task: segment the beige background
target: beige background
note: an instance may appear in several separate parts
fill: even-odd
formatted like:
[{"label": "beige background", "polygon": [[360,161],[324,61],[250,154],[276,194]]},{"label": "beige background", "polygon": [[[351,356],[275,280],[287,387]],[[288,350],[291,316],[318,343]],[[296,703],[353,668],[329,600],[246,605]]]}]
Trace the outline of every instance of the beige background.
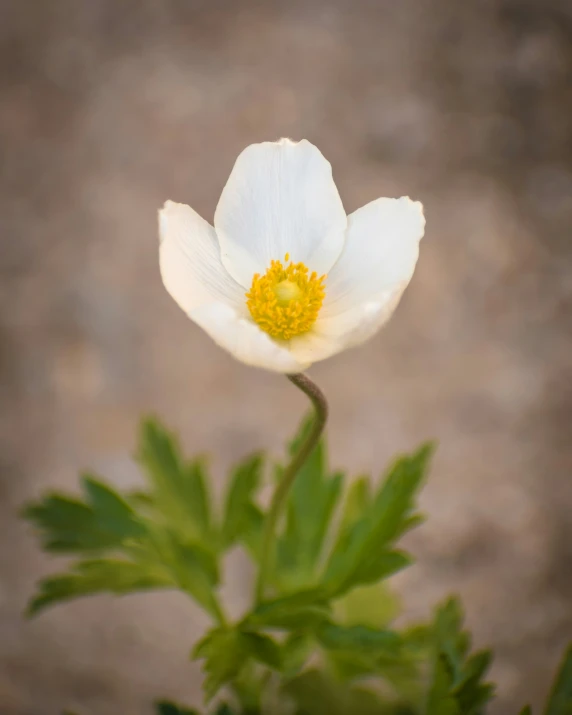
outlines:
[{"label": "beige background", "polygon": [[[408,540],[420,563],[396,581],[411,616],[424,615],[435,601],[452,590],[461,593],[478,643],[493,645],[501,698],[494,712],[513,713],[527,700],[541,701],[563,645],[572,638],[572,333],[571,329],[572,263],[572,8],[567,0],[334,0],[274,2],[145,0],[0,0],[0,103],[1,171],[0,222],[0,714],[55,715],[65,706],[95,715],[147,713],[151,699],[162,694],[197,701],[199,674],[185,655],[204,622],[191,604],[177,595],[146,595],[123,599],[93,598],[51,610],[29,624],[19,617],[38,577],[54,568],[14,514],[21,502],[49,487],[75,488],[78,468],[91,466],[121,486],[138,481],[131,457],[139,414],[153,411],[181,433],[188,452],[217,451],[212,467],[219,486],[228,463],[252,449],[267,447],[278,453],[306,406],[285,379],[237,364],[188,321],[163,290],[157,268],[156,210],[166,198],[190,203],[209,220],[236,155],[247,143],[286,136],[313,140],[328,157],[348,212],[381,195],[409,194],[425,203],[428,226],[416,275],[389,327],[366,346],[316,366],[310,371],[331,399],[330,441],[335,465],[378,473],[395,452],[435,436],[441,445],[422,501],[430,522]],[[236,610],[248,594],[249,574],[238,561],[228,574],[226,592]]]}]

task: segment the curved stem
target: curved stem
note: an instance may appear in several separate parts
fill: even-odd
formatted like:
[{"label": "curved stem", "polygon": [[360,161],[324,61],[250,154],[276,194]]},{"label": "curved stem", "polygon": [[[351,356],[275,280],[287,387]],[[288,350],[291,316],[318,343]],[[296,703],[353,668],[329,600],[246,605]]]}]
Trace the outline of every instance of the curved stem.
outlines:
[{"label": "curved stem", "polygon": [[260,566],[255,595],[257,604],[263,599],[265,585],[272,566],[273,544],[277,522],[289,491],[300,469],[318,443],[326,423],[328,414],[328,406],[325,396],[315,383],[302,373],[287,375],[287,377],[292,383],[308,396],[312,403],[315,410],[315,417],[310,431],[306,438],[300,446],[283,472],[281,479],[273,495],[265,523],[263,537]]}]

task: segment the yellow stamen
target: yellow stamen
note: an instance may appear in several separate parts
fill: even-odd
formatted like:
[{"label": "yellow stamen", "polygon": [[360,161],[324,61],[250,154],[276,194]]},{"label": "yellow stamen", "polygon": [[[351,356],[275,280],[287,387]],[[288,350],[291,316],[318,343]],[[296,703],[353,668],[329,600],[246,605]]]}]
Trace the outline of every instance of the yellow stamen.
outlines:
[{"label": "yellow stamen", "polygon": [[277,339],[288,340],[296,336],[309,331],[314,324],[322,305],[325,295],[324,283],[326,276],[318,277],[316,272],[309,274],[308,268],[302,263],[293,264],[289,260],[290,256],[286,253],[283,264],[280,260],[272,260],[270,266],[264,275],[254,274],[250,290],[246,295],[248,308],[253,319],[265,332]]}]

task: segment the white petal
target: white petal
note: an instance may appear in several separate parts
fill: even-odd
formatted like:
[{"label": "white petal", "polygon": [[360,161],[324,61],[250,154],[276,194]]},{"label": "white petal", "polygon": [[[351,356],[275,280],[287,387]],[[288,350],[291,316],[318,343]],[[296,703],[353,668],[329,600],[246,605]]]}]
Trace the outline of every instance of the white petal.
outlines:
[{"label": "white petal", "polygon": [[222,264],[220,256],[220,250],[214,229],[189,206],[168,201],[159,213],[160,249],[160,269],[165,288],[187,314],[204,303],[216,301],[228,302],[238,309],[242,305],[246,311],[244,289],[228,273]]},{"label": "white petal", "polygon": [[290,350],[292,354],[297,360],[310,364],[327,358],[343,349],[343,344],[338,337],[321,334],[314,330],[313,331],[303,334],[291,339],[290,344]]},{"label": "white petal", "polygon": [[338,261],[329,274],[326,285],[326,299],[317,321],[311,332],[293,339],[290,350],[299,361],[314,362],[325,359],[345,349],[361,344],[373,336],[390,318],[411,278],[418,256],[418,245],[423,233],[425,223],[421,204],[402,197],[398,200],[380,199],[369,204],[350,215],[346,243]]},{"label": "white petal", "polygon": [[203,328],[218,345],[229,352],[237,359],[247,364],[277,372],[290,374],[300,372],[307,368],[308,364],[295,358],[288,349],[275,341],[250,320],[241,316],[227,304],[221,303],[209,303],[201,306],[190,313],[190,318]]},{"label": "white petal", "polygon": [[214,223],[221,247],[222,260],[229,273],[246,288],[250,288],[254,273],[265,273],[272,259],[283,260],[287,252],[293,262],[302,262],[320,275],[328,272],[340,255],[344,243],[347,218],[332,176],[331,166],[318,149],[306,140],[296,143],[284,139],[276,143],[267,142],[249,146],[238,157],[217,206]]},{"label": "white petal", "polygon": [[405,197],[398,199],[379,199],[368,204],[349,216],[346,243],[339,259],[328,275],[326,286],[326,296],[320,317],[325,318],[336,316],[364,303],[384,303],[398,288],[402,293],[412,276],[418,256],[419,242],[423,235],[425,223],[422,205]]},{"label": "white petal", "polygon": [[373,336],[387,321],[391,316],[398,303],[406,284],[405,283],[392,292],[383,297],[377,302],[370,302],[361,304],[345,312],[332,317],[319,319],[312,332],[293,339],[290,345],[291,352],[299,361],[315,362],[326,359],[346,349],[359,345]]}]

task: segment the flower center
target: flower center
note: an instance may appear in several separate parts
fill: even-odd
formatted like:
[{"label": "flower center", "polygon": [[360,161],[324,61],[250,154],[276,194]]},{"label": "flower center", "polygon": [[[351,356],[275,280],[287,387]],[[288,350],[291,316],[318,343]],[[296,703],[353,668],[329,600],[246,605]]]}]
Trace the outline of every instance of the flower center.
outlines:
[{"label": "flower center", "polygon": [[309,269],[302,263],[293,264],[289,259],[289,254],[285,255],[284,264],[279,260],[272,260],[270,266],[264,275],[254,274],[250,290],[246,295],[248,308],[253,319],[262,329],[274,338],[288,340],[310,330],[316,320],[325,296],[324,282],[326,275],[319,277],[316,272],[309,274]]}]

